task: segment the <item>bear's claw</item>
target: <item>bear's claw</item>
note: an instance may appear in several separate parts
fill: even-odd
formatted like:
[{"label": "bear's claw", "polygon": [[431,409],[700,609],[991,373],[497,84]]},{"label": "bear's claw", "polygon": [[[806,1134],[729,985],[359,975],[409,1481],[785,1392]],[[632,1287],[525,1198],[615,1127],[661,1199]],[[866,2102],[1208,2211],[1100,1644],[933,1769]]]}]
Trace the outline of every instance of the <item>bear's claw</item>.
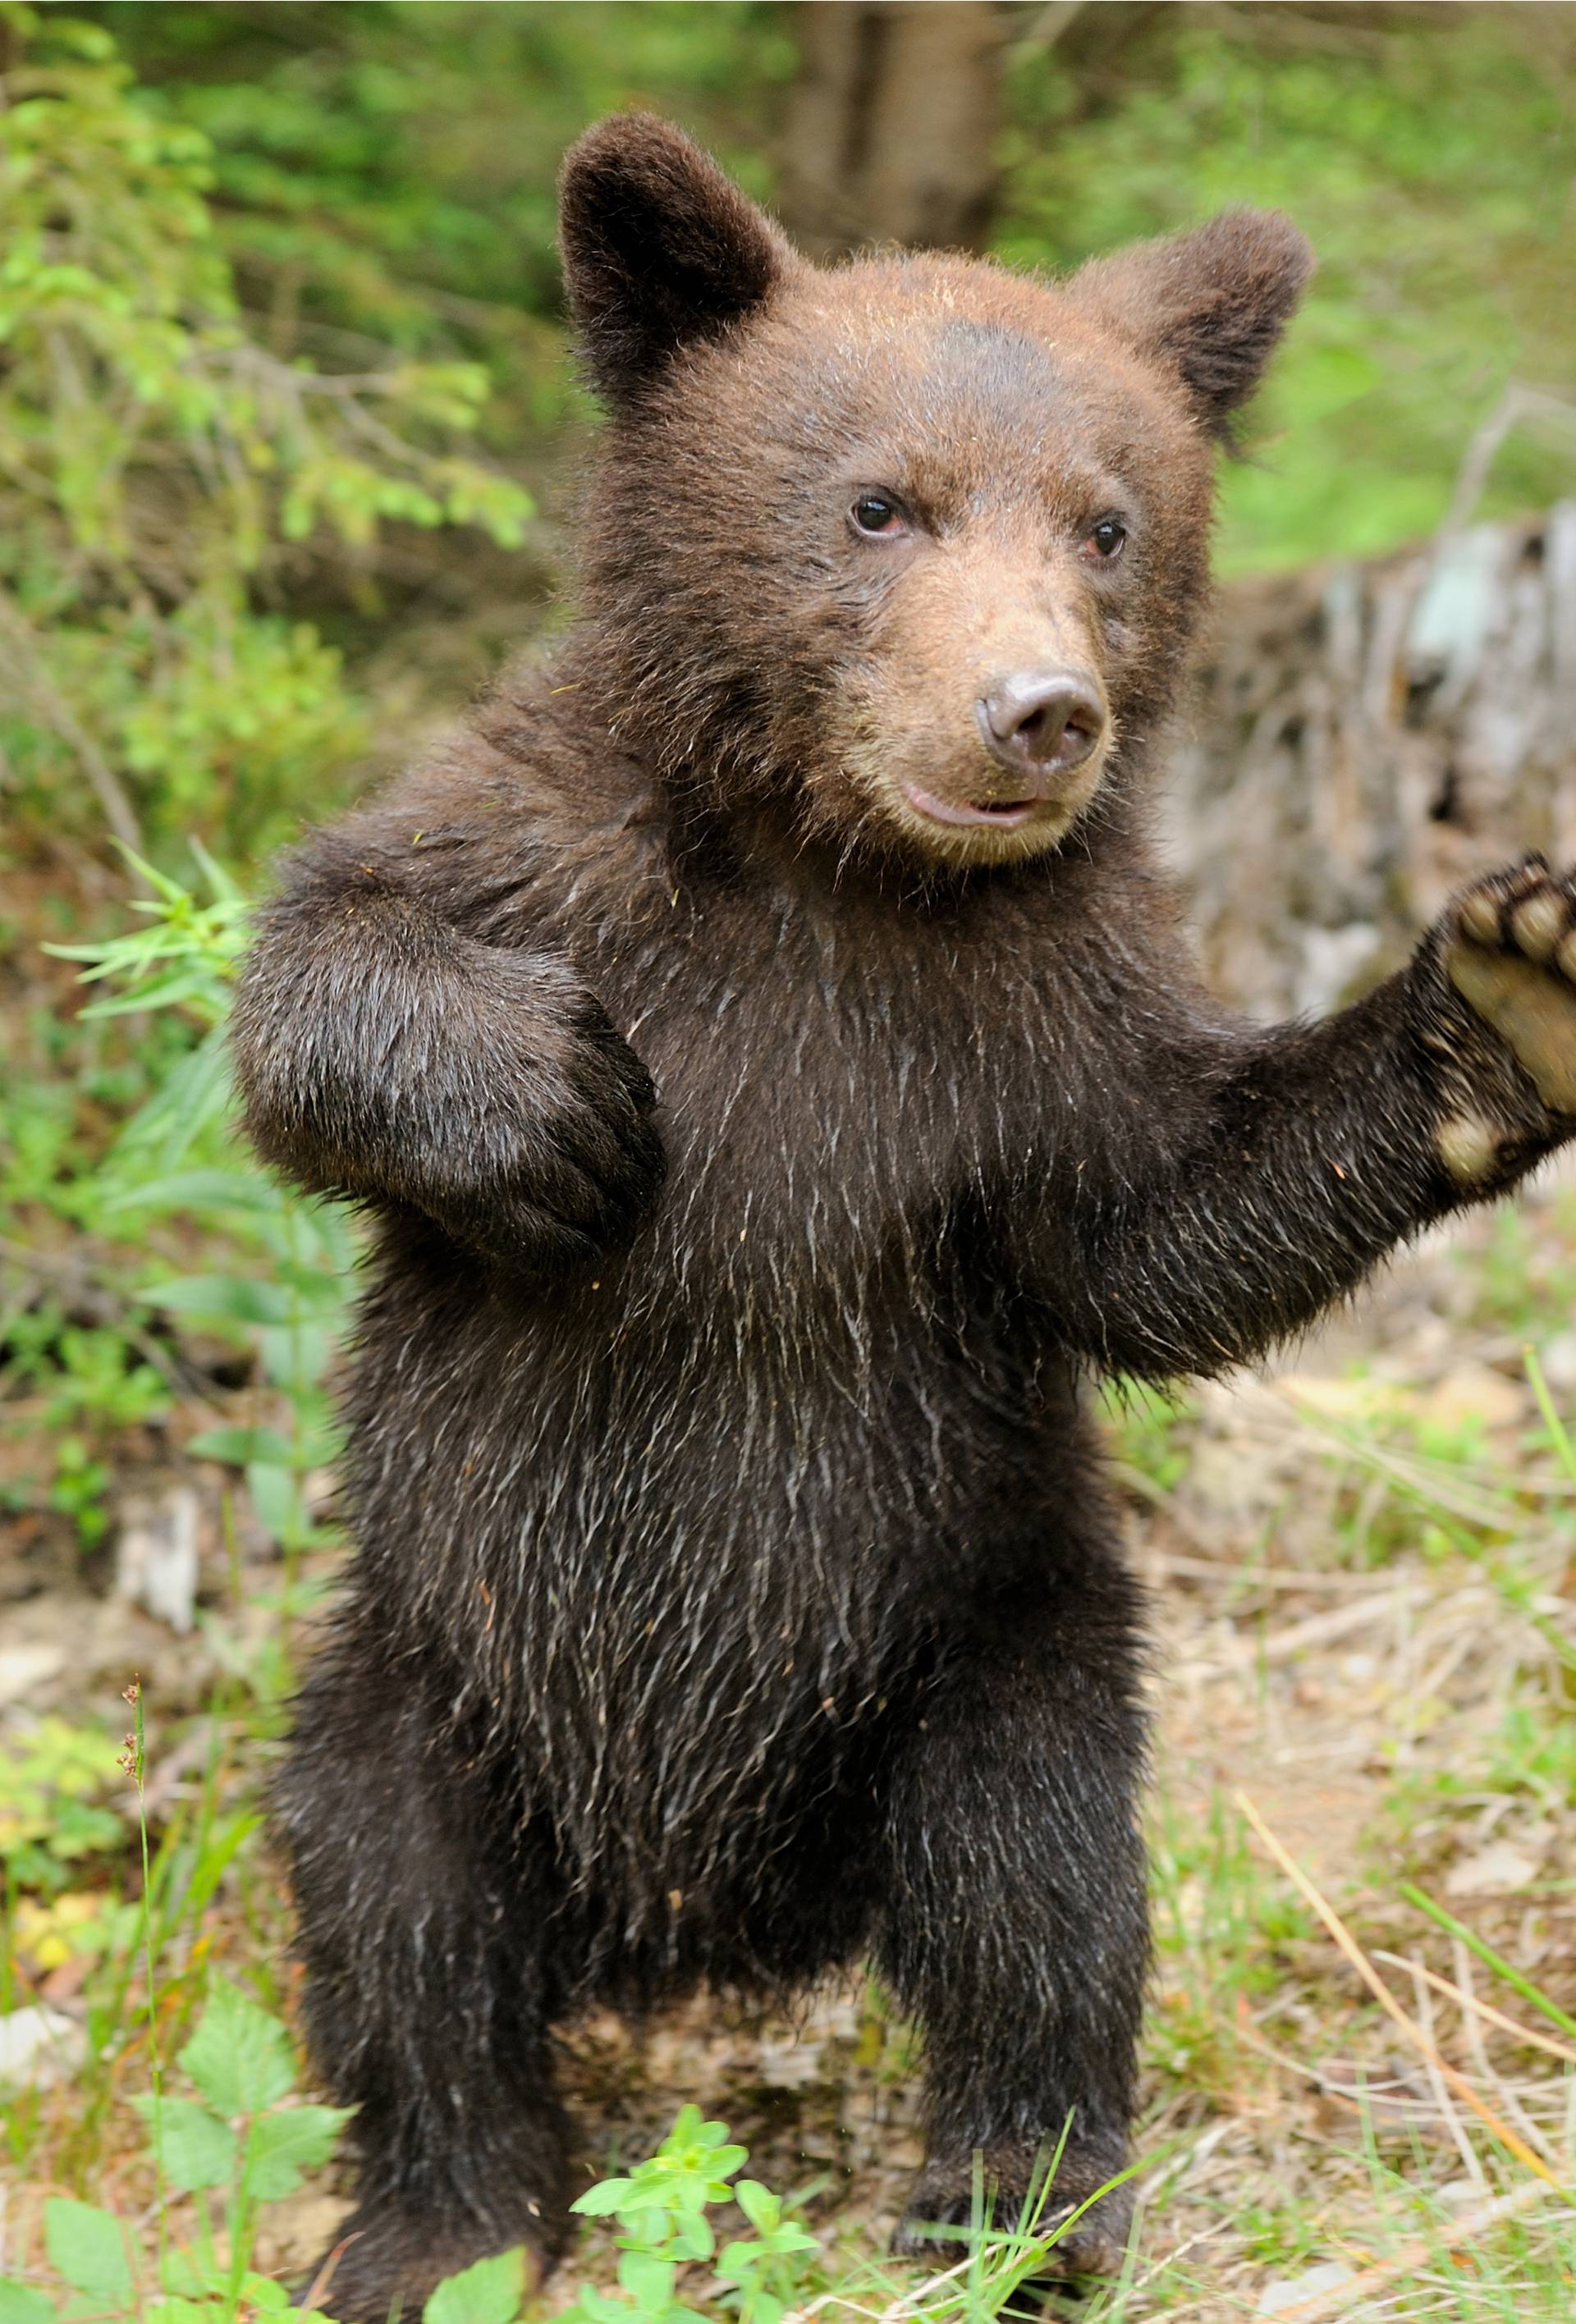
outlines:
[{"label": "bear's claw", "polygon": [[1576,1114],[1576,873],[1556,878],[1541,857],[1532,855],[1512,872],[1494,874],[1469,890],[1455,908],[1455,928],[1447,940],[1443,965],[1450,982],[1469,1007],[1504,1039],[1546,1107],[1557,1114]]}]

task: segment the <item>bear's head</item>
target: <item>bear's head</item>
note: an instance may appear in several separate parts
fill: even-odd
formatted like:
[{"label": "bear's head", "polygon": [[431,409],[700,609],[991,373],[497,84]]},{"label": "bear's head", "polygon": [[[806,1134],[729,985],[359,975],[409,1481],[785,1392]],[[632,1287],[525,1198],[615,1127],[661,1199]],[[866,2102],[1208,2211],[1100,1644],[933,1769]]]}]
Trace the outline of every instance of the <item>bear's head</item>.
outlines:
[{"label": "bear's head", "polygon": [[604,659],[616,734],[672,783],[733,812],[746,805],[841,852],[964,871],[1043,853],[1124,795],[1170,702],[1205,601],[1215,452],[1260,376],[1311,268],[1307,244],[1278,214],[1234,211],[1184,236],[1136,246],[1052,284],[966,257],[884,255],[823,269],[798,257],[774,225],[684,135],[648,115],[601,122],[567,156],[561,194],[565,278],[591,380],[611,415],[587,510],[586,605]]}]

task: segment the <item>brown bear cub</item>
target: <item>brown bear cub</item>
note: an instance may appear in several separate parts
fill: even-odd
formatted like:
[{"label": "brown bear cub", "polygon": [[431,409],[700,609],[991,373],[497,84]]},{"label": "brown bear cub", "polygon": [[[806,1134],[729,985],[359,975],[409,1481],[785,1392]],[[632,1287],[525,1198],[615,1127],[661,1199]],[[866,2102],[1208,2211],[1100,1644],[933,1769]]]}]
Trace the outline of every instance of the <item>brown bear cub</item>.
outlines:
[{"label": "brown bear cub", "polygon": [[[548,665],[508,678],[456,739],[375,803],[303,846],[262,918],[235,1017],[240,1077],[257,1147],[302,1185],[364,1204],[375,1236],[348,1405],[356,1559],[333,1632],[307,1683],[275,1807],[299,1907],[310,2043],[323,2081],[357,2111],[361,2196],[329,2299],[339,2316],[373,2319],[479,2255],[524,2241],[551,2264],[571,2184],[552,2032],[593,1999],[635,2010],[698,1984],[779,1995],[867,1955],[927,2041],[931,2145],[898,2243],[969,2218],[976,2154],[1003,2217],[1065,2129],[1052,2217],[1124,2167],[1145,1963],[1141,1608],[1086,1405],[1092,1376],[1169,1379],[1240,1363],[1307,1324],[1429,1221],[1503,1190],[1576,1129],[1576,902],[1536,860],[1480,881],[1380,990],[1323,1024],[1261,1028],[1202,992],[1146,836],[1158,742],[1204,603],[1214,453],[1262,372],[1310,267],[1304,242],[1280,217],[1241,212],[1046,283],[966,258],[887,256],[816,269],[681,135],[630,116],[588,134],[562,177],[563,263],[587,364],[610,416],[582,514],[579,618]],[[1076,2223],[1068,2268],[1108,2266],[1129,2216],[1119,2190]]]}]

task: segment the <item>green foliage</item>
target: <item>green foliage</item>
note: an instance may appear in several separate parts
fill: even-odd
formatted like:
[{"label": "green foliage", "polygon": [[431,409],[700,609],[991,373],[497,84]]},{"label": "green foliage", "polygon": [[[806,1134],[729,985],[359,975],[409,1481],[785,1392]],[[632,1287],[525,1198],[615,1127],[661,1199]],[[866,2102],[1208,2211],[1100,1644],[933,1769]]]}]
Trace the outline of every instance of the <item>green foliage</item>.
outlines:
[{"label": "green foliage", "polygon": [[0,1763],[0,1858],[8,1891],[24,1888],[52,1895],[64,1886],[82,1859],[124,1847],[127,1831],[123,1817],[103,1800],[120,1775],[117,1746],[99,1731],[49,1716],[11,1738]]},{"label": "green foliage", "polygon": [[520,2311],[525,2290],[525,2263],[523,2249],[517,2248],[478,2262],[437,2288],[423,2306],[423,2324],[514,2324]]},{"label": "green foliage", "polygon": [[[616,2293],[583,2287],[569,2314],[579,2324],[686,2324],[698,2314],[677,2296],[681,2268],[712,2260],[724,2301],[748,2324],[777,2324],[818,2257],[814,2238],[783,2214],[782,2203],[754,2180],[731,2183],[747,2157],[746,2149],[729,2143],[723,2125],[705,2121],[694,2106],[686,2106],[657,2153],[626,2176],[603,2181],[572,2206],[581,2215],[616,2219],[619,2255]],[[729,2200],[737,2202],[756,2234],[729,2242],[718,2256],[716,2232],[707,2211]]]},{"label": "green foliage", "polygon": [[199,815],[212,826],[238,809],[242,829],[311,794],[366,745],[365,715],[311,624],[264,608],[259,597],[289,546],[329,536],[354,556],[386,524],[478,524],[502,542],[518,541],[529,505],[521,489],[455,447],[476,425],[488,384],[479,366],[359,352],[355,367],[278,356],[247,328],[213,224],[211,151],[206,136],[150,111],[104,28],[65,14],[6,5],[0,194],[7,222],[0,301],[0,666],[7,705],[0,727],[13,785],[32,808],[77,821],[89,789],[123,839],[134,835],[140,810],[165,830]]},{"label": "green foliage", "polygon": [[[174,1216],[199,1229],[208,1251],[236,1250],[236,1262],[226,1269],[163,1264],[140,1268],[132,1311],[141,1323],[174,1317],[254,1351],[264,1382],[284,1400],[288,1427],[260,1424],[209,1429],[188,1446],[193,1455],[241,1469],[260,1521],[291,1553],[314,1545],[321,1531],[306,1501],[306,1479],[332,1458],[338,1442],[325,1379],[344,1323],[355,1240],[342,1211],[292,1195],[238,1151],[231,1139],[231,1090],[223,1028],[230,985],[245,939],[245,898],[201,847],[196,849],[206,899],[137,858],[133,862],[153,892],[131,905],[143,925],[97,944],[53,948],[83,964],[82,981],[107,991],[82,1013],[89,1020],[170,1010],[190,1028],[190,1040],[92,1170],[78,1176],[73,1196],[79,1221],[113,1235],[144,1237],[154,1222]],[[105,1425],[116,1425],[151,1392],[139,1370],[116,1366],[116,1336],[107,1331],[96,1360],[118,1384],[94,1409]],[[55,1408],[70,1409],[70,1334],[49,1344],[56,1368],[48,1393]],[[262,1262],[261,1272],[246,1271],[240,1254],[250,1249]]]},{"label": "green foliage", "polygon": [[[199,845],[197,888],[131,859],[152,892],[130,905],[141,924],[96,944],[56,947],[102,995],[81,1013],[89,1026],[130,1016],[169,1031],[144,1038],[158,1056],[150,1091],[97,1157],[79,1150],[57,1104],[22,1107],[0,1182],[85,1235],[131,1247],[124,1262],[108,1258],[101,1271],[117,1310],[116,1322],[89,1328],[68,1324],[60,1303],[47,1298],[8,1317],[5,1384],[17,1427],[49,1448],[54,1471],[32,1489],[43,1505],[70,1516],[87,1548],[105,1533],[106,1448],[117,1431],[162,1416],[172,1403],[158,1336],[174,1323],[228,1340],[253,1354],[263,1388],[283,1406],[280,1417],[207,1430],[188,1447],[194,1455],[241,1470],[259,1520],[292,1555],[322,1538],[309,1504],[308,1480],[332,1458],[338,1443],[326,1379],[344,1324],[356,1239],[343,1211],[292,1195],[236,1147],[224,1025],[230,985],[245,940],[246,901],[234,882]],[[148,1248],[162,1221],[181,1230],[167,1258]],[[11,1487],[13,1507],[27,1500],[27,1487]],[[205,1260],[191,1266],[193,1231]],[[265,1682],[283,1686],[283,1667]]]},{"label": "green foliage", "polygon": [[1196,1413],[1196,1400],[1181,1391],[1164,1395],[1144,1381],[1119,1379],[1103,1384],[1099,1398],[1114,1449],[1135,1481],[1158,1494],[1169,1493],[1184,1476],[1191,1459],[1191,1427]]},{"label": "green foliage", "polygon": [[[1448,26],[1433,16],[1391,9],[1343,39],[1285,9],[1237,10],[1228,24],[1210,13],[1175,10],[1099,97],[1032,45],[1014,74],[1013,122],[1003,143],[1006,198],[1000,247],[1015,261],[1067,263],[1139,236],[1184,227],[1231,203],[1265,204],[1291,213],[1314,243],[1321,269],[1251,430],[1262,451],[1225,477],[1224,565],[1238,570],[1379,551],[1430,530],[1444,514],[1467,443],[1514,377],[1556,384],[1576,373],[1576,328],[1563,288],[1568,251],[1567,191],[1576,161],[1572,46],[1563,12],[1460,8]],[[1576,487],[1576,407],[1537,434],[1514,433],[1496,463],[1484,513],[1538,505]]]},{"label": "green foliage", "polygon": [[[917,2288],[901,2288],[876,2264],[867,2262],[829,2289],[818,2244],[783,2200],[756,2181],[737,2176],[748,2155],[720,2123],[705,2121],[695,2106],[684,2107],[657,2153],[628,2172],[595,2185],[571,2207],[583,2217],[613,2219],[619,2255],[616,2291],[584,2285],[564,2314],[571,2324],[703,2324],[706,2310],[732,2311],[742,2324],[779,2324],[819,2291],[820,2305],[855,2313],[901,2306],[921,2324],[985,2324],[1006,2311],[1024,2285],[1047,2273],[1047,2256],[1085,2205],[1052,2227],[1039,2227],[1059,2154],[1051,2154],[1026,2203],[1024,2223],[1008,2229],[994,2226],[981,2197],[965,2255]],[[711,2212],[730,2202],[742,2212],[748,2232],[719,2245]],[[458,2316],[435,2319],[430,2303],[426,2324],[462,2324]],[[476,2324],[509,2324],[495,2315]]]},{"label": "green foliage", "polygon": [[554,180],[563,148],[591,118],[622,106],[644,104],[695,126],[760,195],[770,190],[756,130],[796,58],[784,12],[755,0],[653,8],[641,0],[589,0],[589,5],[491,6],[479,0],[389,8],[366,0],[304,0],[283,41],[269,0],[244,0],[221,13],[130,3],[108,14],[163,116],[200,129],[209,141],[221,206],[218,226],[226,251],[276,337],[315,346],[323,334],[354,331],[428,357],[468,353],[485,361],[502,385],[499,428],[551,426],[564,416],[570,390],[561,365]]},{"label": "green foliage", "polygon": [[44,2205],[44,2241],[49,2264],[64,2294],[59,2304],[37,2288],[14,2282],[0,2283],[0,2324],[44,2324],[45,2319],[142,2318],[148,2324],[232,2324],[241,2310],[284,2313],[290,2307],[286,2288],[253,2270],[251,2260],[261,2209],[298,2191],[305,2173],[327,2165],[348,2112],[323,2106],[289,2104],[295,2083],[294,2060],[283,2027],[256,2005],[216,1978],[198,2028],[179,2056],[195,2096],[171,2096],[157,2088],[130,2101],[148,2126],[149,2148],[162,2192],[196,2196],[192,2240],[163,2248],[154,2281],[150,2281],[127,2224],[107,2209],[59,2196]]}]

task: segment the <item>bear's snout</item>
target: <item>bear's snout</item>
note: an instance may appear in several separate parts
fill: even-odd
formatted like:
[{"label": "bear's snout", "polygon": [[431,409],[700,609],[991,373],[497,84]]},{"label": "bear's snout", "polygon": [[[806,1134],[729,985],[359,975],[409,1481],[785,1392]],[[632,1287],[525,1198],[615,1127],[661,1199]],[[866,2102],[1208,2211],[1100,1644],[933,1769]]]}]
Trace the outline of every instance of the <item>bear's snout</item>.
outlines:
[{"label": "bear's snout", "polygon": [[1082,763],[1101,742],[1107,721],[1103,696],[1096,682],[1083,672],[1030,669],[1013,672],[997,680],[977,701],[976,713],[981,738],[992,759],[1024,783],[1023,796],[1041,799],[1052,795],[1057,776]]}]

